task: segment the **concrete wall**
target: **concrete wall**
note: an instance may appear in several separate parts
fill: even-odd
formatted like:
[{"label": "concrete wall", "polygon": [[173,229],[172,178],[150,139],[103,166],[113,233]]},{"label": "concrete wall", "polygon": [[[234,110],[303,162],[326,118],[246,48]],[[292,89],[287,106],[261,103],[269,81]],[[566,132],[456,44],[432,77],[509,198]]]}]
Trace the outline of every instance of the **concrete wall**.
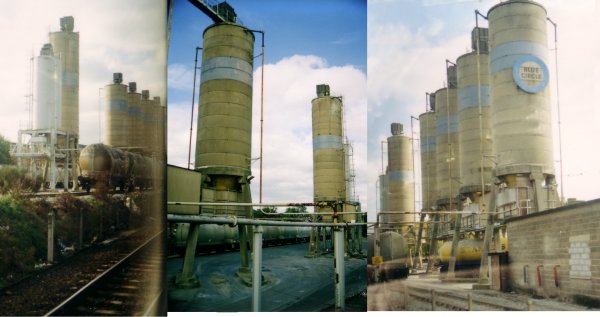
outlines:
[{"label": "concrete wall", "polygon": [[[600,199],[550,210],[523,217],[511,219],[506,221],[509,244],[509,280],[513,290],[529,292],[548,297],[553,297],[568,300],[583,296],[600,303]],[[538,269],[540,273],[541,287],[537,273]],[[556,267],[557,285],[554,272]]]}]

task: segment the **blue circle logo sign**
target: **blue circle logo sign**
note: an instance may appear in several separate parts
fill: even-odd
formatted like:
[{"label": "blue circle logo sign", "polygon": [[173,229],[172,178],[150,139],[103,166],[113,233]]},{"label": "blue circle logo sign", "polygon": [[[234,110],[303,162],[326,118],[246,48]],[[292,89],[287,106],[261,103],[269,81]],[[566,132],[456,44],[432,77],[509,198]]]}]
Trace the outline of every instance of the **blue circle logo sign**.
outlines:
[{"label": "blue circle logo sign", "polygon": [[520,88],[526,92],[531,93],[537,93],[542,91],[547,86],[549,77],[548,69],[544,62],[538,57],[531,55],[526,55],[519,58],[515,63],[513,67],[513,76],[514,80],[518,86]]}]

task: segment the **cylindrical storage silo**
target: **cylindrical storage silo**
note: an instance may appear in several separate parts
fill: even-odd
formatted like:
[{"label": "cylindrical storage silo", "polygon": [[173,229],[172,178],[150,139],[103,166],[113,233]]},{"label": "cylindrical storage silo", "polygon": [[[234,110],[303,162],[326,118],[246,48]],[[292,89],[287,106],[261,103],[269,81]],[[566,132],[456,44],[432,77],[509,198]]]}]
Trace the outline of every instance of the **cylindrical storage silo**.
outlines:
[{"label": "cylindrical storage silo", "polygon": [[234,24],[220,23],[208,27],[204,32],[204,41],[202,53],[202,64],[199,107],[198,114],[195,167],[202,170],[207,174],[218,175],[246,176],[251,174],[250,167],[252,116],[252,87],[254,34],[243,26]]},{"label": "cylindrical storage silo", "polygon": [[[470,52],[461,56],[457,60],[458,90],[458,121],[460,152],[459,150],[460,164],[460,193],[465,194],[482,192],[482,184],[481,165],[483,162],[483,184],[491,184],[493,162],[490,158],[492,154],[491,121],[490,111],[489,58],[487,53]],[[488,185],[484,191],[490,190]]]},{"label": "cylindrical storage silo", "polygon": [[154,115],[154,123],[155,137],[154,152],[156,158],[164,158],[165,140],[165,108],[161,104],[160,97],[153,97],[154,105],[153,109]]},{"label": "cylindrical storage silo", "polygon": [[36,112],[34,129],[59,129],[61,121],[61,82],[60,78],[61,72],[61,64],[59,58],[54,55],[51,44],[45,44],[41,50],[40,55],[37,59],[36,95]]},{"label": "cylindrical storage silo", "polygon": [[59,130],[78,135],[79,133],[79,32],[73,32],[74,26],[74,20],[72,16],[60,17],[60,22],[61,32],[50,32],[50,39],[55,55],[59,57],[61,61],[62,75],[61,73],[62,87],[61,125]]},{"label": "cylindrical storage silo", "polygon": [[[388,167],[387,171],[388,179],[388,209],[392,212],[414,212],[414,191],[413,168],[412,143],[408,136],[403,135],[402,125],[398,123],[391,123],[392,136],[387,138],[388,152]],[[389,214],[387,218],[388,222],[393,226],[399,228],[406,228],[409,224],[405,222],[414,221],[414,214]]]},{"label": "cylindrical storage silo", "polygon": [[500,3],[489,10],[490,69],[492,96],[492,128],[494,140],[493,146],[495,158],[498,164],[496,170],[497,176],[521,173],[529,173],[534,169],[546,174],[554,174],[551,119],[550,90],[548,86],[549,74],[547,65],[548,59],[546,10],[540,5],[531,1],[513,0]]},{"label": "cylindrical storage silo", "polygon": [[458,129],[457,114],[457,94],[456,89],[452,89],[443,88],[435,92],[436,116],[436,161],[437,205],[445,205],[447,209],[455,208],[458,200],[457,196],[459,191],[460,182],[459,157]]},{"label": "cylindrical storage silo", "polygon": [[141,94],[137,90],[137,84],[134,82],[130,82],[128,86],[129,87],[129,91],[127,95],[128,103],[128,116],[129,120],[128,124],[129,128],[129,140],[128,142],[130,147],[134,150],[140,152],[143,145],[141,138],[144,131],[142,115],[141,110]]},{"label": "cylindrical storage silo", "polygon": [[342,117],[343,106],[341,97],[333,97],[329,95],[329,85],[317,85],[317,91],[318,97],[312,100],[312,122],[313,144],[313,158],[314,202],[335,202],[344,200],[346,195],[345,184],[345,177],[344,156],[342,140],[343,136]]},{"label": "cylindrical storage silo", "polygon": [[420,132],[421,165],[421,167],[422,206],[423,210],[429,210],[437,205],[437,172],[436,167],[437,163],[436,156],[436,113],[432,111],[424,113],[419,116]]},{"label": "cylindrical storage silo", "polygon": [[151,155],[152,151],[153,137],[153,124],[154,120],[153,115],[153,105],[154,101],[150,98],[150,94],[149,90],[142,90],[140,106],[141,112],[141,117],[143,132],[140,137],[141,142],[142,146],[142,151],[147,155]]},{"label": "cylindrical storage silo", "polygon": [[105,144],[115,147],[128,147],[128,136],[129,132],[128,127],[128,108],[127,85],[122,84],[122,73],[115,73],[113,76],[113,83],[105,86],[103,90],[104,92],[105,118],[104,131],[105,135],[104,140]]}]

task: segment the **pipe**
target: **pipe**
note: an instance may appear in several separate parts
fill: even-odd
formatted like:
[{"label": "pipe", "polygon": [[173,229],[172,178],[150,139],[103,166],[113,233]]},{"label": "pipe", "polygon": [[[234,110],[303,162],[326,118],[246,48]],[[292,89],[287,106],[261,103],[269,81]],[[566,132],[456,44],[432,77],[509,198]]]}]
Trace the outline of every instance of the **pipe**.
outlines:
[{"label": "pipe", "polygon": [[216,224],[226,224],[231,226],[244,225],[282,226],[301,227],[342,227],[365,226],[367,223],[339,223],[335,224],[331,223],[297,222],[257,220],[246,218],[239,218],[235,216],[225,217],[200,216],[194,215],[179,215],[167,214],[167,220],[172,222],[191,223]]},{"label": "pipe", "polygon": [[561,186],[561,191],[560,206],[562,206],[563,201],[564,197],[563,186],[564,183],[563,174],[562,145],[561,128],[561,121],[559,97],[559,90],[558,67],[558,57],[557,34],[557,24],[548,17],[546,18],[554,27],[555,60],[556,84],[556,96],[558,123],[558,131],[559,139],[558,137],[559,147],[559,156],[561,181],[560,188]]},{"label": "pipe", "polygon": [[334,228],[334,249],[335,257],[334,261],[335,281],[335,311],[345,311],[345,277],[344,254],[345,250],[344,241],[344,228]]},{"label": "pipe", "polygon": [[263,160],[263,138],[264,132],[263,134],[264,128],[264,52],[265,32],[262,30],[249,30],[250,32],[257,33],[261,33],[261,55],[260,53],[261,59],[261,100],[260,123],[260,152],[259,157],[260,155],[259,180],[259,202],[262,203],[262,182]]},{"label": "pipe", "polygon": [[560,287],[559,277],[558,268],[560,268],[560,265],[555,265],[553,268],[553,274],[555,285],[557,288]]},{"label": "pipe", "polygon": [[[415,159],[414,140],[413,123],[413,119],[415,119],[421,121],[419,119],[411,115],[411,137],[412,155],[413,161],[412,159],[413,179],[413,191],[415,196],[417,195],[416,182]],[[417,205],[417,199],[414,199],[414,210],[416,211],[418,210]]]},{"label": "pipe", "polygon": [[262,226],[258,225],[254,227],[254,239],[253,262],[253,275],[252,284],[253,288],[252,305],[252,312],[261,312],[262,295],[261,297],[262,273],[262,244],[263,240],[262,238],[263,230]]},{"label": "pipe", "polygon": [[190,169],[191,161],[191,146],[192,142],[193,124],[194,113],[195,97],[196,82],[197,74],[197,65],[198,51],[202,49],[203,48],[197,47],[195,51],[194,72],[193,88],[192,103],[191,115],[190,128],[189,143],[188,152],[188,161],[187,168]]}]

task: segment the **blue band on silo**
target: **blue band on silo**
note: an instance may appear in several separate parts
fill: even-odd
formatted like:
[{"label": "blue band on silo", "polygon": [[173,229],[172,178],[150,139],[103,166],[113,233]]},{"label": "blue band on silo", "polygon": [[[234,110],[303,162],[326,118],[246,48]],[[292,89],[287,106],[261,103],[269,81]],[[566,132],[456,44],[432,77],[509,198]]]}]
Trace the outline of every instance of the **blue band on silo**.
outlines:
[{"label": "blue band on silo", "polygon": [[108,105],[110,110],[123,111],[127,111],[127,101],[125,100],[110,100]]},{"label": "blue band on silo", "polygon": [[436,137],[434,136],[424,136],[426,137],[422,137],[421,146],[421,152],[435,152],[436,148]]},{"label": "blue band on silo", "polygon": [[[468,108],[474,107],[478,107],[478,85],[471,85],[458,89],[458,110],[461,111]],[[482,107],[486,107],[490,106],[490,87],[487,85],[481,85],[480,93],[481,105]]]},{"label": "blue band on silo", "polygon": [[[448,123],[447,116],[441,115],[443,116],[438,117],[436,121],[436,134],[447,134],[448,132]],[[449,132],[452,133],[457,133],[458,131],[458,119],[457,115],[450,115],[450,121]]]},{"label": "blue band on silo", "polygon": [[548,49],[543,45],[537,43],[526,41],[514,41],[512,42],[507,42],[499,45],[493,48],[490,55],[490,73],[493,75],[500,71],[507,69],[512,69],[516,61],[524,55],[532,55],[536,56],[542,60],[546,60],[547,58]]},{"label": "blue band on silo", "polygon": [[389,182],[413,182],[413,172],[411,171],[404,171],[400,170],[402,171],[389,171],[387,175],[388,175],[388,178]]},{"label": "blue band on silo", "polygon": [[204,61],[202,65],[201,76],[201,83],[211,80],[221,80],[226,79],[239,81],[251,86],[252,84],[252,65],[246,61],[235,57],[214,57]]},{"label": "blue band on silo", "polygon": [[342,148],[342,137],[340,136],[327,135],[323,135],[321,136],[317,136],[313,138],[313,150],[324,149],[336,149],[341,150]]}]

